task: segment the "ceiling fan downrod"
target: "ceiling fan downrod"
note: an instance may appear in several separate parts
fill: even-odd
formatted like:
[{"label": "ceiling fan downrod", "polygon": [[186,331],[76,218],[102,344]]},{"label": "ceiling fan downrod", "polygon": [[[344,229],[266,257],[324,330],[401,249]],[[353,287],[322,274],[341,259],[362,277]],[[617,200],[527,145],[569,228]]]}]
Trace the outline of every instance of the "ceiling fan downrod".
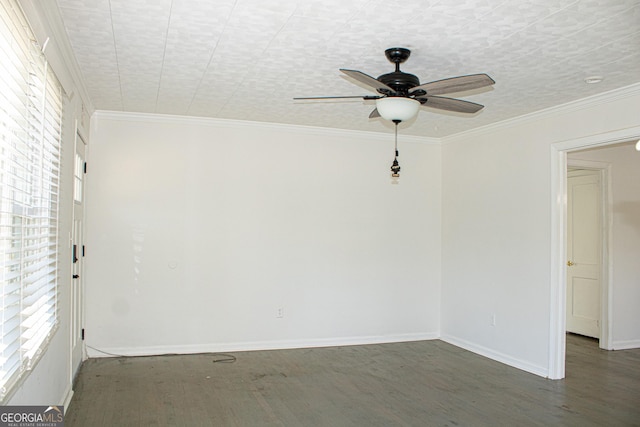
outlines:
[{"label": "ceiling fan downrod", "polygon": [[398,47],[385,49],[385,55],[389,61],[395,64],[395,71],[387,74],[380,75],[377,80],[383,83],[387,86],[393,89],[396,93],[389,93],[389,91],[385,89],[378,89],[378,92],[386,95],[401,96],[407,96],[410,89],[420,84],[419,78],[415,75],[403,72],[400,69],[400,64],[405,62],[410,56],[411,52],[409,49]]}]

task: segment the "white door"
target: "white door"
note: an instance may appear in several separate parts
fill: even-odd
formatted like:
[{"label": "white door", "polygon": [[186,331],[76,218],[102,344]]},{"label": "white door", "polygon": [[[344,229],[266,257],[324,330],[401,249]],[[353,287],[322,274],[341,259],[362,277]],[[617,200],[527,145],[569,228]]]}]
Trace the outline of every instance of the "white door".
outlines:
[{"label": "white door", "polygon": [[74,189],[73,193],[74,200],[73,219],[72,242],[72,302],[71,307],[72,311],[71,316],[71,350],[72,356],[71,361],[72,375],[75,375],[83,359],[83,340],[84,336],[83,327],[83,284],[84,276],[83,267],[85,247],[84,246],[83,220],[84,214],[84,176],[86,171],[85,160],[85,143],[79,133],[76,137],[76,149],[74,169]]},{"label": "white door", "polygon": [[568,172],[567,207],[567,310],[566,331],[596,338],[600,338],[601,300],[601,268],[602,205],[600,172],[591,170],[576,170]]}]

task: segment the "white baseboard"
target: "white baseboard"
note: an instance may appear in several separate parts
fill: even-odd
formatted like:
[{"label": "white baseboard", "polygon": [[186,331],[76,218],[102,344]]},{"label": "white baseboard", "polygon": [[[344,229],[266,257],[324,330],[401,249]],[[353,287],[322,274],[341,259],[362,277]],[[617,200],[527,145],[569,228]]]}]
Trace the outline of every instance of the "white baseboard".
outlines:
[{"label": "white baseboard", "polygon": [[441,340],[456,346],[507,365],[540,376],[547,378],[549,377],[549,370],[543,366],[536,365],[524,360],[514,358],[510,356],[468,341],[452,336],[444,334],[440,338]]},{"label": "white baseboard", "polygon": [[422,333],[376,336],[350,337],[301,340],[271,341],[216,343],[189,345],[179,345],[136,347],[102,347],[98,345],[87,344],[87,354],[89,358],[128,356],[143,356],[169,354],[187,354],[268,350],[322,347],[330,347],[388,343],[418,341],[438,339],[440,335],[436,332],[431,333]]},{"label": "white baseboard", "polygon": [[612,349],[615,350],[620,350],[631,349],[640,348],[640,340],[628,340],[626,341],[614,341],[612,344]]},{"label": "white baseboard", "polygon": [[71,383],[68,387],[64,394],[63,400],[62,401],[62,405],[63,405],[65,409],[64,408],[65,413],[67,412],[73,396],[74,394]]}]

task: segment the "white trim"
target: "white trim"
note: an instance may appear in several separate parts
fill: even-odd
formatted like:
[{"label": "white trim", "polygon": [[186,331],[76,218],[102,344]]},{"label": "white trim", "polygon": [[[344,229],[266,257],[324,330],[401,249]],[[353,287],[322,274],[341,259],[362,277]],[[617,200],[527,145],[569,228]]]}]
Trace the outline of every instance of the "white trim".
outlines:
[{"label": "white trim", "polygon": [[[564,254],[566,254],[566,220],[565,216],[567,152],[591,147],[608,145],[640,139],[640,126],[632,127],[555,143],[550,146],[551,190],[551,234],[550,287],[549,375],[551,379],[562,379],[565,375],[565,366],[566,296],[564,266]],[[609,336],[609,341],[613,338]]]},{"label": "white trim", "polygon": [[486,347],[478,345],[460,338],[445,334],[440,339],[448,343],[499,362],[525,371],[537,375],[544,377],[548,377],[549,373],[543,366],[535,365],[527,361],[514,358],[503,353],[495,351]]},{"label": "white trim", "polygon": [[566,233],[565,229],[566,219],[566,189],[567,181],[566,152],[559,150],[552,145],[550,150],[551,158],[551,230],[550,289],[549,310],[550,316],[548,377],[552,379],[561,379],[565,377],[566,329],[566,292],[557,290],[558,285],[564,281],[565,269],[563,260],[566,253]]},{"label": "white trim", "polygon": [[83,77],[72,49],[58,8],[57,2],[51,1],[18,0],[21,7],[39,42],[49,39],[51,42],[45,55],[52,66],[56,75],[68,94],[74,85],[80,95],[81,100],[87,107],[90,115],[94,108],[85,85]]},{"label": "white trim", "polygon": [[591,135],[574,139],[557,142],[552,144],[552,148],[556,149],[556,151],[566,151],[566,152],[614,144],[619,143],[628,142],[632,140],[640,138],[640,126],[634,126],[629,128],[619,129],[601,134]]},{"label": "white trim", "polygon": [[71,403],[74,392],[71,384],[69,384],[64,394],[63,393],[62,405],[64,406],[65,410],[65,414],[67,413],[70,403]]},{"label": "white trim", "polygon": [[[189,125],[211,126],[236,129],[241,128],[262,130],[273,130],[303,133],[328,137],[345,136],[363,137],[375,140],[392,141],[394,133],[388,133],[308,126],[277,123],[203,117],[172,115],[151,113],[126,112],[98,110],[93,114],[97,119],[104,120],[130,121],[152,123],[175,123]],[[399,135],[399,142],[403,143],[407,142],[414,143],[440,145],[440,140],[436,138],[423,137],[410,135]]]},{"label": "white trim", "polygon": [[[536,121],[548,117],[553,117],[558,114],[576,111],[602,104],[612,102],[640,94],[640,83],[632,85],[543,110],[509,119],[496,123],[439,138],[433,137],[423,137],[405,134],[401,136],[402,141],[432,144],[444,144],[452,142],[458,139],[478,136]],[[228,119],[171,115],[148,113],[142,113],[96,110],[95,113],[104,119],[155,122],[176,122],[224,127],[232,127],[245,126],[249,128],[254,127],[258,129],[276,129],[309,133],[329,136],[336,135],[356,135],[368,137],[374,139],[388,139],[388,134],[383,132],[365,131],[286,124],[267,122],[259,122]],[[597,145],[597,135],[585,138],[594,140],[593,144]],[[570,144],[576,141],[571,140],[564,143]],[[580,147],[585,149],[588,144]]]},{"label": "white trim", "polygon": [[439,335],[435,333],[417,333],[379,336],[350,337],[302,340],[266,341],[217,343],[201,344],[160,346],[138,347],[113,347],[96,349],[87,344],[89,358],[124,356],[141,356],[171,354],[187,354],[221,352],[231,352],[286,349],[328,347],[377,344],[431,340],[438,339]]},{"label": "white trim", "polygon": [[612,350],[616,350],[635,349],[640,348],[640,340],[629,340],[625,341],[614,341],[612,344]]},{"label": "white trim", "polygon": [[611,103],[628,97],[640,95],[640,83],[636,83],[631,85],[563,104],[505,120],[451,135],[442,138],[443,143],[448,143],[460,138],[465,138],[476,137],[482,135],[491,134],[500,130],[535,122],[551,117],[556,117],[560,114],[564,114],[582,110],[587,108],[591,108],[601,104]]}]

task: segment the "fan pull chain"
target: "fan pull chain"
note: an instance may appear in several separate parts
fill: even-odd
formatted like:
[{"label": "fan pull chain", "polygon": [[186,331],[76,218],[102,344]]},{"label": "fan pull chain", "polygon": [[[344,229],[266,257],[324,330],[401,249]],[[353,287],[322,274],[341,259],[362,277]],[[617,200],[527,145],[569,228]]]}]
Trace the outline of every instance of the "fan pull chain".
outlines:
[{"label": "fan pull chain", "polygon": [[398,154],[397,144],[398,134],[398,124],[400,123],[396,121],[395,124],[395,155],[397,158]]},{"label": "fan pull chain", "polygon": [[397,136],[399,120],[394,120],[395,128],[395,155],[393,163],[391,169],[392,184],[398,184],[399,173],[401,168],[398,162],[397,158],[399,154],[397,146]]}]

